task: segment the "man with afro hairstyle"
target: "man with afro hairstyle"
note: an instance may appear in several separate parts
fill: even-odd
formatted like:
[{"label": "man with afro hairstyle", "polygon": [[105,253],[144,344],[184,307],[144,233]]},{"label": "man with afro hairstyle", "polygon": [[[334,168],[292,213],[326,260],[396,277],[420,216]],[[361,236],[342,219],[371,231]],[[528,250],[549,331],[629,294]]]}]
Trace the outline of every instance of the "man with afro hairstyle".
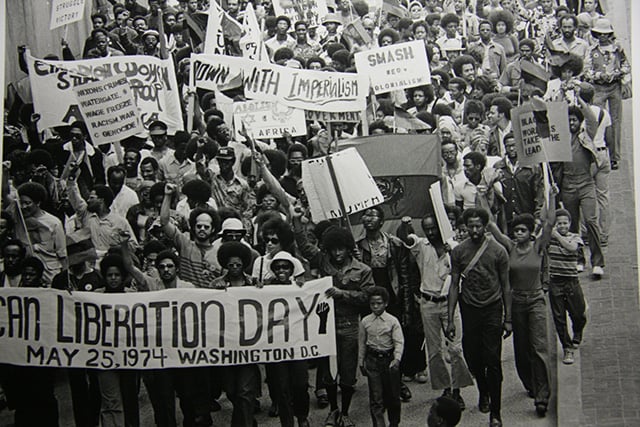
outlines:
[{"label": "man with afro hairstyle", "polygon": [[330,227],[321,236],[323,251],[308,241],[301,220],[302,213],[294,211],[293,216],[294,232],[296,236],[296,242],[303,256],[309,261],[311,268],[318,268],[321,276],[331,276],[333,280],[333,287],[327,290],[326,294],[334,299],[336,329],[338,374],[342,397],[342,411],[338,408],[337,395],[337,379],[332,376],[329,369],[328,357],[320,361],[319,368],[323,373],[322,377],[325,384],[330,405],[330,411],[324,426],[339,426],[350,427],[355,425],[349,418],[348,413],[354,391],[358,358],[358,334],[360,313],[366,311],[368,302],[366,290],[374,285],[373,276],[371,268],[353,257],[352,253],[355,247],[355,242],[349,230],[339,227]]}]

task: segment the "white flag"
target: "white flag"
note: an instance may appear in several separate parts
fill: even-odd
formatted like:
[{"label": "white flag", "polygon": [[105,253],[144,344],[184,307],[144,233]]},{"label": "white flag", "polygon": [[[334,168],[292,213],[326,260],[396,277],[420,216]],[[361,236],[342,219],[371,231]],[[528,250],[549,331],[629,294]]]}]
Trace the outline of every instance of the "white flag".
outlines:
[{"label": "white flag", "polygon": [[258,22],[252,3],[248,2],[244,14],[244,20],[242,26],[243,34],[240,40],[240,46],[244,58],[255,60],[267,60],[268,57]]},{"label": "white flag", "polygon": [[212,0],[210,4],[204,47],[204,53],[221,55],[225,54],[225,47],[224,36],[221,24],[221,22],[224,11],[216,1]]}]

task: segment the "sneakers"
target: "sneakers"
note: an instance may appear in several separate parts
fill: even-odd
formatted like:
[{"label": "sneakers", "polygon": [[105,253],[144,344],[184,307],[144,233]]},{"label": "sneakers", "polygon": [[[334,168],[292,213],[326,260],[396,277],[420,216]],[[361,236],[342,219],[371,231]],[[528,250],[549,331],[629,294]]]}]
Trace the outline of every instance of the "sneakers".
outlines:
[{"label": "sneakers", "polygon": [[337,409],[330,412],[325,421],[324,427],[341,427],[341,414],[339,409]]},{"label": "sneakers", "polygon": [[317,404],[320,409],[322,409],[326,408],[329,404],[328,398],[327,395],[326,390],[322,389],[316,390],[316,394]]},{"label": "sneakers", "polygon": [[355,427],[356,425],[348,416],[344,415],[341,418],[340,427]]},{"label": "sneakers", "polygon": [[490,419],[490,427],[502,427],[502,422],[500,418],[492,416]]},{"label": "sneakers", "polygon": [[577,264],[577,267],[576,268],[578,273],[580,273],[584,272],[585,268],[584,264]]},{"label": "sneakers", "polygon": [[566,365],[570,365],[574,363],[574,350],[572,349],[564,349],[564,356],[562,362],[562,363]]},{"label": "sneakers", "polygon": [[478,403],[479,411],[482,413],[489,413],[490,411],[490,400],[488,395],[481,395],[479,399],[479,405]]},{"label": "sneakers", "polygon": [[404,382],[411,382],[415,379],[415,375],[409,375],[403,374],[401,378],[401,381]]},{"label": "sneakers", "polygon": [[594,268],[593,266],[592,275],[593,279],[597,280],[601,279],[604,273],[603,268],[599,266],[595,266]]},{"label": "sneakers", "polygon": [[415,381],[422,384],[428,382],[428,377],[427,373],[423,371],[424,372],[419,372],[415,377]]},{"label": "sneakers", "polygon": [[611,170],[617,170],[619,169],[619,165],[618,161],[611,161]]}]

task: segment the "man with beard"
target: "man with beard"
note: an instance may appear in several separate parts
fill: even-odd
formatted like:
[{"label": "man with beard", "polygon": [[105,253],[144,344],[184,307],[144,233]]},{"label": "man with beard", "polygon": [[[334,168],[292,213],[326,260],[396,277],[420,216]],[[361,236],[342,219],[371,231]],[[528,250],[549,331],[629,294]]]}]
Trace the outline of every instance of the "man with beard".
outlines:
[{"label": "man with beard", "polygon": [[22,279],[22,262],[26,257],[26,249],[24,245],[20,240],[14,239],[8,239],[2,247],[3,265],[3,270],[0,274],[0,287],[18,287]]},{"label": "man with beard", "polygon": [[139,203],[139,199],[137,193],[133,190],[125,185],[126,171],[123,166],[118,165],[110,167],[107,172],[107,178],[109,187],[114,194],[114,199],[111,208],[117,214],[124,217],[131,207]]},{"label": "man with beard", "polygon": [[282,187],[286,192],[294,197],[298,198],[297,184],[301,177],[301,163],[308,158],[308,150],[303,144],[295,143],[290,146],[287,153],[287,173],[279,180]]},{"label": "man with beard", "polygon": [[560,56],[565,56],[569,54],[574,54],[580,57],[583,61],[585,60],[589,50],[589,44],[584,40],[576,36],[575,33],[577,29],[578,23],[577,17],[574,15],[568,15],[560,18],[560,27],[562,35],[563,36],[551,42],[547,41],[552,58]]},{"label": "man with beard", "polygon": [[159,165],[157,160],[153,157],[144,157],[140,163],[140,174],[143,180],[147,181],[158,182],[159,180],[158,176],[159,174]]},{"label": "man with beard", "polygon": [[180,266],[179,277],[183,280],[193,283],[198,288],[211,288],[213,279],[217,277],[218,273],[214,267],[216,265],[215,254],[212,242],[220,226],[220,218],[214,210],[204,208],[197,208],[192,211],[189,218],[189,224],[193,240],[188,233],[181,233],[170,220],[171,203],[176,187],[172,184],[166,184],[163,203],[160,212],[160,220],[165,234],[173,240],[173,244],[177,248],[180,258]]},{"label": "man with beard", "polygon": [[[451,251],[451,272],[452,278],[448,296],[448,322],[446,328],[446,337],[452,340],[462,332],[462,343],[464,355],[470,370],[476,380],[479,393],[479,411],[485,413],[490,412],[490,427],[502,427],[501,414],[501,387],[502,379],[501,354],[502,331],[506,339],[511,333],[511,289],[509,279],[509,257],[504,247],[494,240],[485,236],[486,228],[489,221],[489,213],[483,209],[471,208],[464,211],[462,219],[468,229],[469,237]],[[459,302],[462,319],[462,331],[457,331],[454,320],[455,310]]]},{"label": "man with beard", "polygon": [[60,220],[53,215],[45,211],[41,207],[47,200],[47,191],[40,183],[28,182],[18,186],[18,200],[7,208],[16,225],[16,237],[24,243],[31,255],[41,260],[45,264],[44,280],[49,285],[54,276],[64,268],[67,254],[64,229]]},{"label": "man with beard", "polygon": [[134,250],[137,245],[137,241],[132,230],[130,225],[124,217],[114,212],[111,208],[114,198],[113,191],[108,187],[104,185],[95,185],[91,191],[87,202],[81,197],[76,180],[70,177],[67,182],[69,201],[75,212],[81,228],[87,228],[90,233],[92,243],[96,250],[99,261],[106,254],[110,247],[119,245],[120,241],[118,236],[122,232],[126,232],[133,237],[128,241]]}]

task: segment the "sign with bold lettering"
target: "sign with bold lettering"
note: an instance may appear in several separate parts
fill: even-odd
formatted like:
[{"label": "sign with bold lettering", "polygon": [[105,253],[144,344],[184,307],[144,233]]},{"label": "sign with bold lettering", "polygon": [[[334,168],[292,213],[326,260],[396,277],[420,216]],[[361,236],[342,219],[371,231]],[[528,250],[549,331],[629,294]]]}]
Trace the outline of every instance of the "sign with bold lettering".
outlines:
[{"label": "sign with bold lettering", "polygon": [[309,110],[305,110],[306,120],[312,121],[316,120],[320,122],[330,123],[333,122],[359,123],[361,120],[361,113],[356,111],[344,112],[326,112]]},{"label": "sign with bold lettering", "polygon": [[526,166],[532,166],[543,162],[572,161],[571,140],[568,118],[568,108],[566,102],[549,102],[547,103],[526,103],[511,110],[512,125],[519,163]]},{"label": "sign with bold lettering", "polygon": [[87,84],[74,89],[78,101],[78,105],[91,136],[93,142],[98,145],[119,140],[145,131],[141,123],[137,107],[128,81],[124,74],[114,76]]},{"label": "sign with bold lettering", "polygon": [[307,0],[303,1],[299,0],[274,0],[273,5],[276,16],[284,15],[289,17],[292,23],[302,20],[306,21],[310,25],[322,26],[321,18],[327,15],[328,11],[326,0]]},{"label": "sign with bold lettering", "polygon": [[253,137],[261,139],[276,138],[282,137],[286,130],[292,136],[306,135],[307,132],[306,127],[304,111],[275,102],[265,101],[249,101],[245,102],[238,102],[233,104],[233,111],[234,125],[236,132],[236,140],[245,140],[239,133],[242,128],[243,122],[253,133]]},{"label": "sign with bold lettering", "polygon": [[276,362],[322,357],[336,354],[333,302],[324,292],[333,285],[329,277],[305,283],[302,287],[293,285],[229,288],[225,290],[197,289],[171,289],[162,291],[116,294],[59,291],[51,289],[0,288],[0,363],[29,366],[74,367],[97,369],[152,369],[203,366],[221,366]]},{"label": "sign with bold lettering", "polygon": [[52,0],[52,7],[50,25],[50,30],[75,22],[79,21],[83,19],[85,4],[85,0]]},{"label": "sign with bold lettering", "polygon": [[[306,160],[302,164],[302,177],[304,190],[309,202],[310,211],[314,222],[342,217],[343,213],[338,200],[336,185],[341,193],[347,215],[351,215],[384,202],[384,198],[364,162],[356,149],[351,148],[328,156]],[[335,186],[331,174],[329,159],[335,174]]]},{"label": "sign with bold lettering", "polygon": [[38,126],[42,129],[57,126],[69,125],[73,121],[82,119],[74,91],[87,84],[117,75],[125,74],[139,110],[142,123],[146,127],[155,120],[160,120],[166,123],[171,134],[184,128],[177,83],[172,59],[162,60],[149,56],[121,56],[75,61],[51,61],[39,59],[28,55],[27,60],[35,110],[41,117]]},{"label": "sign with bold lettering", "polygon": [[249,98],[271,101],[279,101],[287,105],[303,109],[312,109],[318,111],[334,112],[361,111],[365,109],[368,92],[366,78],[356,73],[325,72],[321,71],[296,69],[268,63],[249,62],[250,67],[244,71],[244,85],[245,95]]},{"label": "sign with bold lettering", "polygon": [[356,53],[355,57],[356,67],[360,74],[368,75],[375,94],[424,85],[431,84],[429,63],[427,57],[424,42],[419,40],[402,43]]},{"label": "sign with bold lettering", "polygon": [[191,70],[193,86],[209,90],[224,90],[244,85],[244,93],[247,98],[264,101],[277,101],[291,107],[328,112],[351,112],[364,110],[368,91],[366,77],[355,73],[345,73],[295,69],[265,62],[253,61],[245,58],[216,55],[193,54]]}]

